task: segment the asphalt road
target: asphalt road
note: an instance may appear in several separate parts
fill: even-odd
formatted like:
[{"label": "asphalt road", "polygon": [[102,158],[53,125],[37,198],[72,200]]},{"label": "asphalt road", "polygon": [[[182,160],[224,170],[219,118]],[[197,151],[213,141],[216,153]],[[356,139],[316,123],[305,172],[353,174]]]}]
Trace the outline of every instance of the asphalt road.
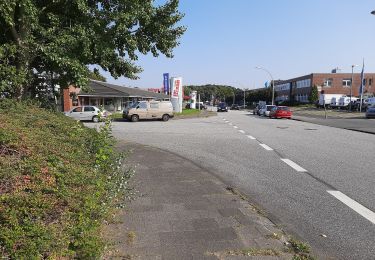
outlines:
[{"label": "asphalt road", "polygon": [[290,120],[280,120],[261,118],[242,111],[230,111],[211,118],[188,119],[165,122],[156,121],[132,123],[128,122],[113,122],[113,134],[118,138],[171,151],[195,162],[219,177],[227,184],[236,187],[267,212],[271,219],[289,232],[308,242],[314,249],[319,258],[356,259],[374,259],[375,253],[375,135]]}]

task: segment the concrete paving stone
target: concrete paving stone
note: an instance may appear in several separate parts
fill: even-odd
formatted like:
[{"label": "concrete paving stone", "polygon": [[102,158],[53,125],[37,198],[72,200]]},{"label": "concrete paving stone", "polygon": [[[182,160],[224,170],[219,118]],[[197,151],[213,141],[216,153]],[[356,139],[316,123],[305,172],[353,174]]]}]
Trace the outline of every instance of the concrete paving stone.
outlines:
[{"label": "concrete paving stone", "polygon": [[236,233],[235,233],[234,229],[230,228],[222,228],[220,229],[207,231],[207,230],[186,231],[182,232],[163,232],[159,234],[161,243],[165,245],[174,245],[190,243],[197,241],[212,241],[229,240],[238,238]]},{"label": "concrete paving stone", "polygon": [[141,212],[158,211],[162,211],[163,209],[163,205],[159,204],[159,205],[156,204],[152,205],[144,205],[134,204],[130,206],[130,211],[135,212]]},{"label": "concrete paving stone", "polygon": [[217,211],[224,217],[235,216],[239,215],[243,215],[243,213],[237,208],[222,208]]},{"label": "concrete paving stone", "polygon": [[191,200],[184,204],[185,209],[190,210],[204,210],[213,209],[217,207],[217,205],[216,205],[211,202],[206,198],[202,196],[203,197],[198,198],[198,200]]},{"label": "concrete paving stone", "polygon": [[284,247],[283,243],[279,240],[266,238],[267,237],[259,237],[254,239],[255,243],[261,248],[270,248],[279,249],[283,249]]},{"label": "concrete paving stone", "polygon": [[253,226],[241,226],[237,228],[235,228],[235,229],[239,237],[246,247],[254,247],[258,245],[255,241],[256,238],[261,237],[262,237],[262,234]]},{"label": "concrete paving stone", "polygon": [[238,197],[226,194],[211,194],[207,195],[204,195],[204,197],[206,197],[208,201],[216,206],[219,206],[223,208],[228,207],[228,205],[229,205],[234,208],[239,208],[244,205],[243,204],[241,200]]},{"label": "concrete paving stone", "polygon": [[219,252],[229,250],[236,250],[241,249],[245,247],[244,243],[239,239],[235,239],[233,240],[214,241],[210,241],[208,244],[207,248],[207,252],[213,253],[214,252]]},{"label": "concrete paving stone", "polygon": [[251,220],[248,216],[242,215],[244,214],[240,211],[238,212],[241,212],[233,217],[242,225],[254,225],[255,223],[255,222]]},{"label": "concrete paving stone", "polygon": [[194,219],[192,224],[195,230],[204,230],[215,229],[219,229],[219,225],[218,224],[214,218],[204,218],[200,219]]},{"label": "concrete paving stone", "polygon": [[174,232],[179,231],[191,231],[195,230],[193,226],[193,223],[191,219],[187,220],[179,219],[180,220],[175,220],[169,221],[170,226],[172,227],[172,231]]},{"label": "concrete paving stone", "polygon": [[240,224],[235,218],[231,216],[227,217],[222,217],[221,215],[218,219],[217,217],[216,220],[220,227],[236,227],[240,225]]}]

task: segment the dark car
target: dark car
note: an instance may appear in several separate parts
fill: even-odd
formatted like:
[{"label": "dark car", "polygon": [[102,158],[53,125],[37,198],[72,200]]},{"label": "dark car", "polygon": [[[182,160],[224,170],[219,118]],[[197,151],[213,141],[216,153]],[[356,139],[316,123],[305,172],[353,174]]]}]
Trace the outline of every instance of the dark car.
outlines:
[{"label": "dark car", "polygon": [[218,104],[217,108],[217,112],[228,112],[228,107],[226,103],[222,102]]},{"label": "dark car", "polygon": [[229,109],[234,110],[240,110],[240,108],[238,104],[232,104],[231,108]]},{"label": "dark car", "polygon": [[374,118],[375,118],[375,106],[371,106],[373,107],[369,107],[366,112],[366,115],[365,115],[367,119]]}]

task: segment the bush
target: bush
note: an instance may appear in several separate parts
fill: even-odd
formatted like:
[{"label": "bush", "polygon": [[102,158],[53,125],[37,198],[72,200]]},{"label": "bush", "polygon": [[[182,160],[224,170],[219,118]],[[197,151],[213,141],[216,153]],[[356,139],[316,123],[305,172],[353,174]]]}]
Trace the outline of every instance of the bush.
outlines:
[{"label": "bush", "polygon": [[0,100],[0,254],[7,258],[20,259],[61,258],[98,258],[103,250],[104,244],[99,235],[101,225],[115,206],[121,205],[124,195],[128,194],[129,189],[127,183],[132,174],[131,170],[127,169],[122,165],[124,156],[114,151],[114,140],[111,136],[111,128],[109,122],[102,126],[100,132],[84,127],[81,123],[68,118],[61,113],[56,113],[39,108],[31,102],[16,102],[8,100]]}]

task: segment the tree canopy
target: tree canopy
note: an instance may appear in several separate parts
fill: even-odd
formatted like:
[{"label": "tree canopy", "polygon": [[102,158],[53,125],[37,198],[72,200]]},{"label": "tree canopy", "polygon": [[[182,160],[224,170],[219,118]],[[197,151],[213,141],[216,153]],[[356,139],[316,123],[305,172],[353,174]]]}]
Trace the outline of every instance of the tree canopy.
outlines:
[{"label": "tree canopy", "polygon": [[136,80],[138,74],[142,69],[135,64],[139,55],[150,53],[155,57],[162,54],[168,57],[173,57],[173,49],[179,44],[179,40],[186,28],[177,24],[184,17],[178,10],[179,0],[170,0],[162,5],[156,5],[154,0],[56,0],[52,1],[36,0],[8,0],[0,2],[0,92],[8,92],[14,97],[20,98],[35,90],[40,83],[44,73],[55,75],[54,82],[62,87],[66,87],[71,84],[82,86],[86,85],[89,75],[88,65],[94,64],[109,72],[115,78],[122,76]]}]

